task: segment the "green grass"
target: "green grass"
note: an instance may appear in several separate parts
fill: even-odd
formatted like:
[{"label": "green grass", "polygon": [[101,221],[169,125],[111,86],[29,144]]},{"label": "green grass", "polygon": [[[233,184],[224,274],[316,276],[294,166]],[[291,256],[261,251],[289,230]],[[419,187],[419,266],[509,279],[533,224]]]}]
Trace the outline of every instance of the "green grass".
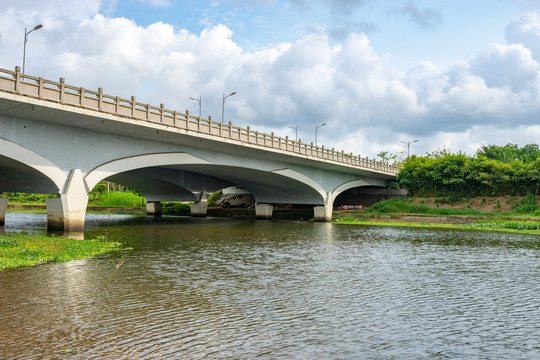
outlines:
[{"label": "green grass", "polygon": [[91,257],[98,254],[120,250],[121,244],[116,242],[106,242],[101,238],[90,240],[77,240],[58,237],[15,235],[2,235],[0,238],[0,270],[46,263],[53,262],[62,262]]},{"label": "green grass", "polygon": [[470,224],[450,224],[428,223],[393,222],[385,221],[373,221],[356,219],[352,218],[345,218],[335,219],[334,223],[338,224],[351,225],[378,226],[388,226],[434,228],[461,229],[487,230],[517,233],[523,233],[540,235],[540,222],[536,221],[522,221],[506,220],[480,221]]},{"label": "green grass", "polygon": [[146,201],[143,196],[132,192],[127,192],[111,191],[107,192],[95,194],[91,194],[89,200],[89,206],[110,207],[138,208],[140,207],[144,208],[146,205]]},{"label": "green grass", "polygon": [[394,198],[376,203],[361,213],[368,214],[416,214],[439,215],[445,216],[452,215],[490,216],[495,216],[496,214],[489,212],[485,212],[473,209],[457,209],[435,208],[431,208],[425,205],[413,203],[412,199]]},{"label": "green grass", "polygon": [[494,220],[490,221],[478,221],[472,224],[463,225],[467,228],[481,229],[500,230],[533,231],[537,231],[540,235],[540,222],[536,221],[526,221],[504,220]]},{"label": "green grass", "polygon": [[45,205],[45,199],[50,198],[58,197],[58,195],[50,194],[43,194],[25,193],[21,193],[5,192],[0,194],[1,197],[9,198],[9,202],[12,203],[32,205]]},{"label": "green grass", "polygon": [[[90,192],[88,206],[113,207],[120,207],[131,208],[146,207],[146,201],[143,196],[131,191],[109,191],[111,192],[95,193],[91,193]],[[50,194],[15,193],[2,193],[1,196],[8,198],[10,203],[24,204],[29,205],[45,205],[45,199],[49,198],[58,197],[58,195]]]},{"label": "green grass", "polygon": [[507,214],[515,215],[531,214],[534,216],[540,216],[540,204],[538,204],[534,195],[530,194],[515,203],[513,209]]}]

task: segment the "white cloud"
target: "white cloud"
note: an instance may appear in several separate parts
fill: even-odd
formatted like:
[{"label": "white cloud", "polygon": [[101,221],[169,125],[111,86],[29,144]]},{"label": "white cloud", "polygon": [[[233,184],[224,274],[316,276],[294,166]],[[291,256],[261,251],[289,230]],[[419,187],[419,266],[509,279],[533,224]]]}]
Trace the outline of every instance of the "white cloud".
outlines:
[{"label": "white cloud", "polygon": [[540,67],[538,63],[532,58],[530,49],[525,48],[522,44],[500,45],[502,44],[492,44],[488,49],[470,60],[471,72],[484,80],[489,87],[495,87],[499,88],[509,86],[515,93],[525,89],[535,80],[536,74]]},{"label": "white cloud", "polygon": [[[334,43],[323,33],[308,35],[294,42],[277,44],[252,52],[245,51],[233,39],[231,29],[221,25],[210,27],[197,34],[159,22],[142,27],[130,19],[100,15],[100,4],[92,1],[76,2],[57,0],[35,4],[24,0],[17,7],[0,0],[6,9],[0,15],[0,32],[2,36],[0,66],[10,68],[20,64],[22,48],[21,35],[9,30],[43,22],[45,27],[32,35],[27,63],[30,74],[53,79],[64,76],[69,84],[94,89],[102,86],[106,93],[127,98],[135,94],[138,100],[179,110],[190,109],[198,115],[198,104],[188,98],[202,96],[203,116],[212,115],[216,120],[221,118],[222,95],[236,90],[236,95],[227,99],[225,120],[241,126],[293,137],[294,133],[288,126],[298,126],[298,136],[305,142],[313,142],[315,126],[324,122],[328,124],[318,132],[319,144],[373,157],[380,151],[400,152],[403,148],[402,140],[419,139],[412,149],[420,155],[442,147],[456,151],[474,152],[479,145],[536,142],[539,137],[540,95],[539,59],[540,53],[540,17],[532,12],[513,19],[506,29],[507,44],[493,44],[469,58],[455,63],[445,72],[426,60],[404,73],[375,51],[366,34],[351,33],[340,43]],[[332,2],[339,11],[342,2]],[[357,1],[354,8],[363,4]]]}]

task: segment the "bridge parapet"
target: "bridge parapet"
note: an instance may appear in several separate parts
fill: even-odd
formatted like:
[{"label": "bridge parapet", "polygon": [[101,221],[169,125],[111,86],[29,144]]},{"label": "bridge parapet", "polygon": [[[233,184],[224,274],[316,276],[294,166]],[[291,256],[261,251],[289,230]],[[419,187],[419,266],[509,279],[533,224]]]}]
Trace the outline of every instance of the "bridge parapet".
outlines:
[{"label": "bridge parapet", "polygon": [[235,140],[248,144],[292,153],[298,156],[305,156],[371,170],[395,176],[399,170],[399,166],[378,161],[340,151],[298,141],[252,130],[249,126],[245,128],[233,126],[231,122],[225,123],[213,121],[211,117],[207,119],[193,116],[187,111],[183,113],[166,109],[162,103],[159,107],[137,102],[134,96],[130,100],[102,93],[103,89],[99,88],[97,92],[66,84],[63,78],[58,82],[48,80],[38,77],[22,74],[18,65],[14,72],[0,68],[0,91],[6,92],[83,108],[123,117],[169,126],[192,132],[210,135],[220,138]]}]

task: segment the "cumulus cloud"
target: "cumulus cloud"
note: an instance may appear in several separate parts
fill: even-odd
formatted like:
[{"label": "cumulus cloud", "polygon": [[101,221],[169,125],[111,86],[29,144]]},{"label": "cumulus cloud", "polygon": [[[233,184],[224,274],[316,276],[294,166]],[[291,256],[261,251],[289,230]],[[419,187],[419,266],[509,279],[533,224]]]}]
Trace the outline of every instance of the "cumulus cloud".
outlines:
[{"label": "cumulus cloud", "polygon": [[[455,151],[474,152],[480,144],[516,142],[539,142],[540,84],[537,44],[540,36],[539,16],[529,12],[514,19],[506,29],[507,44],[493,44],[469,58],[457,62],[444,71],[427,61],[419,63],[408,71],[403,72],[374,50],[366,34],[359,32],[347,33],[337,44],[323,31],[303,37],[293,42],[285,42],[254,51],[246,51],[234,41],[232,31],[224,25],[211,26],[198,33],[175,29],[172,25],[159,22],[143,27],[129,19],[105,16],[93,1],[77,2],[81,6],[71,9],[71,1],[55,0],[15,7],[7,3],[0,17],[0,32],[2,36],[0,67],[11,68],[20,63],[22,35],[9,30],[43,22],[44,29],[32,34],[27,65],[30,74],[53,79],[64,76],[69,84],[93,89],[103,87],[106,93],[127,98],[134,94],[141,101],[182,111],[188,109],[198,114],[198,104],[188,98],[201,96],[203,115],[221,119],[222,95],[236,91],[236,95],[227,99],[225,121],[290,137],[295,136],[290,126],[298,126],[298,136],[305,142],[313,141],[316,124],[327,123],[318,133],[318,144],[374,157],[380,151],[400,152],[403,148],[402,140],[419,139],[412,149],[422,153],[442,147]],[[347,2],[331,1],[336,10],[344,11],[347,6],[359,7],[364,1]]]},{"label": "cumulus cloud", "polygon": [[527,12],[516,17],[508,24],[505,30],[505,37],[508,44],[521,44],[526,48],[530,50],[534,59],[540,62],[540,14],[533,12]]}]

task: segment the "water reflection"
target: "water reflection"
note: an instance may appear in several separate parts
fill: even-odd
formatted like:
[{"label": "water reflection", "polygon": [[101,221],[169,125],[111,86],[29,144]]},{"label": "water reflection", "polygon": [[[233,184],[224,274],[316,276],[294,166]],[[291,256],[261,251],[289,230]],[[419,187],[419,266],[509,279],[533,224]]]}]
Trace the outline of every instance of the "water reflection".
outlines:
[{"label": "water reflection", "polygon": [[[320,358],[331,359],[382,358],[386,359],[421,358],[538,358],[540,333],[539,236],[469,231],[444,231],[424,229],[352,227],[320,223],[257,221],[233,221],[217,219],[122,217],[95,216],[87,219],[86,238],[104,235],[110,241],[120,241],[135,249],[124,254],[9,271],[0,273],[0,359],[57,358],[60,350],[77,347],[78,351],[72,358],[156,359],[251,358]],[[107,285],[103,285],[121,256],[126,261]],[[31,219],[20,219],[21,224],[31,224]],[[6,228],[6,233],[19,229]]]}]

